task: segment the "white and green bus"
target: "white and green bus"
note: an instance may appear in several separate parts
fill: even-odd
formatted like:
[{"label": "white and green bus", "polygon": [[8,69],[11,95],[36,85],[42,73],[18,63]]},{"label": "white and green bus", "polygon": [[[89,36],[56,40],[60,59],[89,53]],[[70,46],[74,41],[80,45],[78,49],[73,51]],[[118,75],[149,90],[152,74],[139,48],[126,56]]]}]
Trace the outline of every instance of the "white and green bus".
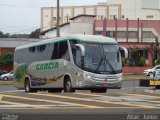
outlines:
[{"label": "white and green bus", "polygon": [[122,78],[122,64],[121,59],[120,48],[115,40],[111,38],[101,36],[87,35],[74,35],[76,36],[71,36],[49,39],[16,48],[14,56],[14,84],[17,88],[21,89],[25,89],[26,92],[30,92],[39,89],[46,89],[49,91],[55,91],[59,92],[63,90],[66,92],[73,92],[77,89],[84,89],[91,90],[91,92],[106,92],[107,88],[121,88]]}]

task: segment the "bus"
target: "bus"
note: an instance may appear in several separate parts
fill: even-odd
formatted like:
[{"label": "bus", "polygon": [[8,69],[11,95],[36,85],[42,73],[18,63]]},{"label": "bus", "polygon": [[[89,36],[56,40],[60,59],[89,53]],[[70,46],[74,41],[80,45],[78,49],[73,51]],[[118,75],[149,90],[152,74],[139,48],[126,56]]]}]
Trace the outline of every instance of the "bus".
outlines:
[{"label": "bus", "polygon": [[73,36],[59,37],[57,38],[49,39],[23,46],[17,47],[14,54],[14,85],[19,89],[25,89],[25,92],[31,92],[40,89],[45,89],[52,92],[54,91],[59,92],[63,91],[66,92],[73,92],[77,89],[82,89],[89,90],[92,92],[105,92],[109,88],[116,89],[120,89],[122,84],[122,63],[121,58],[120,47],[114,39],[107,37],[92,35],[75,35]]}]

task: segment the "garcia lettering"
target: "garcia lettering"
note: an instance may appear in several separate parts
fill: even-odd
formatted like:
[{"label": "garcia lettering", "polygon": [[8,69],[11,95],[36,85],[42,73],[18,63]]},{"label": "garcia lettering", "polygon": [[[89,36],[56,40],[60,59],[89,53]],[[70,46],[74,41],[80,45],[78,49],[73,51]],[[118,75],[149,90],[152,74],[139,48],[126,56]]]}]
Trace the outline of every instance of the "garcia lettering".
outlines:
[{"label": "garcia lettering", "polygon": [[54,69],[58,68],[59,66],[58,62],[52,62],[50,63],[37,64],[36,66],[36,70],[41,70]]}]

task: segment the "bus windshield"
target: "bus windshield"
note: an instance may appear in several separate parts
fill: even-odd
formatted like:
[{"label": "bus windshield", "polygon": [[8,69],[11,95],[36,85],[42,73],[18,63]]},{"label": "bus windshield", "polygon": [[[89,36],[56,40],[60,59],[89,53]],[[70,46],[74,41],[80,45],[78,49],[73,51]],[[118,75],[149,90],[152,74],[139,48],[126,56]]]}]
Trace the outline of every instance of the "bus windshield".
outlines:
[{"label": "bus windshield", "polygon": [[120,73],[122,72],[122,68],[121,57],[119,47],[118,45],[102,44],[95,44],[87,43],[83,43],[84,46],[86,51],[85,50],[84,65],[84,70],[97,73],[111,74],[115,74]]}]

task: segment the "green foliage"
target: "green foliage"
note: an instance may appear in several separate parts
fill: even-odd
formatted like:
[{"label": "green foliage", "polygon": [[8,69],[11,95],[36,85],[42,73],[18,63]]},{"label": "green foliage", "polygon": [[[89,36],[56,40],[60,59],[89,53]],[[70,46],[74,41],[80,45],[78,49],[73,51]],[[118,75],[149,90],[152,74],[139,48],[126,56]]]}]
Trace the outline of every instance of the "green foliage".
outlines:
[{"label": "green foliage", "polygon": [[129,59],[129,63],[127,64],[131,67],[134,67],[135,65],[134,61],[131,59]]},{"label": "green foliage", "polygon": [[138,62],[139,66],[144,66],[145,64],[145,58],[142,56],[140,57]]},{"label": "green foliage", "polygon": [[126,63],[126,60],[123,56],[121,59],[122,59],[122,65],[123,67]]},{"label": "green foliage", "polygon": [[36,29],[36,30],[32,32],[29,36],[29,38],[39,38],[40,29]]},{"label": "green foliage", "polygon": [[13,57],[12,53],[8,51],[4,51],[0,57],[0,63],[3,67],[7,67],[9,65],[13,63]]},{"label": "green foliage", "polygon": [[145,64],[145,58],[139,54],[139,49],[137,48],[131,48],[130,51],[130,57],[129,62],[129,66],[133,66],[131,67],[136,66],[144,66]]},{"label": "green foliage", "polygon": [[160,65],[160,59],[158,59],[155,64],[158,65]]},{"label": "green foliage", "polygon": [[0,38],[39,38],[40,29],[37,29],[32,32],[30,33],[32,34],[12,34],[6,33],[6,34],[1,31],[0,32]]},{"label": "green foliage", "polygon": [[9,37],[9,33],[4,34],[1,30],[0,33],[0,38],[8,38]]}]

